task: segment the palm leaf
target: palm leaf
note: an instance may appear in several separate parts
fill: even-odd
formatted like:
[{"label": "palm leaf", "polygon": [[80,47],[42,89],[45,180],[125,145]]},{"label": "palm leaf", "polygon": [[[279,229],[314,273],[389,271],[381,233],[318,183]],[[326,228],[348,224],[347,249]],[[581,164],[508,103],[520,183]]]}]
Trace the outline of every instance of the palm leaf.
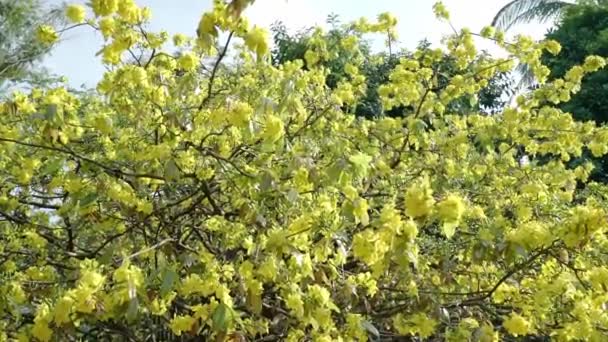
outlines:
[{"label": "palm leaf", "polygon": [[536,81],[535,77],[529,64],[523,63],[519,63],[514,71],[518,74],[520,78],[516,86],[516,92],[531,88],[535,85]]},{"label": "palm leaf", "polygon": [[571,2],[556,0],[512,0],[507,4],[497,13],[492,22],[492,25],[502,30],[507,30],[516,24],[535,21],[544,22],[559,15],[566,8],[575,4]]}]

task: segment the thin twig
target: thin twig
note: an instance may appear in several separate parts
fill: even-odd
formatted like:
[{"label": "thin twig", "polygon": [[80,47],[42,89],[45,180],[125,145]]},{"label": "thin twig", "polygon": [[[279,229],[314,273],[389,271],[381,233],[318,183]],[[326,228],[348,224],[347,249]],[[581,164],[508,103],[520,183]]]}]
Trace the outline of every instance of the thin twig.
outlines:
[{"label": "thin twig", "polygon": [[207,94],[201,103],[198,108],[199,111],[206,105],[211,98],[212,94],[214,80],[215,80],[219,66],[226,54],[231,40],[233,36],[234,32],[231,31],[229,34],[224,47],[219,56],[212,70],[211,76],[210,76]]},{"label": "thin twig", "polygon": [[139,251],[124,258],[126,259],[123,260],[131,259],[136,257],[140,255],[159,248],[166,244],[170,242],[172,242],[175,240],[172,238],[168,238],[152,246]]}]

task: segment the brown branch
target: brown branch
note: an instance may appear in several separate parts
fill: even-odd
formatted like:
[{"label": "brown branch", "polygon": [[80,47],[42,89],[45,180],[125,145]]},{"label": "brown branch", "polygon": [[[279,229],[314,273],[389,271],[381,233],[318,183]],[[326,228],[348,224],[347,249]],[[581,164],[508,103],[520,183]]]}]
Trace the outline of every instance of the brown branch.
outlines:
[{"label": "brown branch", "polygon": [[47,204],[36,202],[23,200],[19,200],[19,203],[27,205],[30,205],[38,208],[45,209],[59,210],[61,207],[62,206]]},{"label": "brown branch", "polygon": [[[445,306],[447,308],[453,307],[464,306],[478,305],[491,297],[496,290],[506,281],[514,275],[528,267],[535,261],[540,257],[548,253],[550,247],[539,250],[536,254],[535,254],[527,260],[515,266],[502,277],[501,277],[493,287],[485,291],[480,291],[485,293],[484,295],[464,300],[465,301],[452,303]],[[553,245],[556,243],[554,241]]]},{"label": "brown branch", "polygon": [[52,146],[43,145],[25,142],[13,139],[5,138],[0,137],[0,142],[5,142],[12,143],[24,146],[48,150],[58,152],[69,155],[73,156],[73,157],[99,167],[108,173],[115,176],[120,175],[129,177],[140,178],[147,178],[160,180],[164,180],[164,177],[148,174],[143,174],[133,173],[122,171],[118,169],[112,168],[92,159],[77,154],[63,145],[67,149],[64,149]]},{"label": "brown branch", "polygon": [[[408,132],[402,144],[390,166],[392,170],[393,169],[396,168],[399,164],[401,160],[401,156],[405,150],[409,141],[410,132],[408,128]],[[421,111],[422,106],[425,102],[426,98],[431,91],[431,87],[427,87],[422,97],[415,114],[413,119],[416,119],[419,115]]]},{"label": "brown branch", "polygon": [[140,255],[159,248],[166,244],[170,242],[172,242],[175,240],[172,238],[167,238],[156,244],[147,248],[141,250],[124,258],[123,261],[125,260],[134,258]]},{"label": "brown branch", "polygon": [[217,204],[213,198],[209,187],[206,181],[202,181],[202,190],[205,196],[213,208],[214,212],[214,214],[219,215],[223,215],[223,211]]},{"label": "brown branch", "polygon": [[227,158],[223,157],[215,152],[209,149],[203,148],[201,152],[214,158],[218,160],[218,161],[222,161],[227,163],[237,170],[240,174],[249,178],[255,178],[255,176],[246,172],[239,167],[231,160]]},{"label": "brown branch", "polygon": [[231,40],[233,36],[234,32],[231,31],[229,34],[224,47],[219,56],[212,70],[211,76],[210,76],[207,94],[201,103],[198,108],[199,111],[206,105],[211,98],[213,89],[213,84],[215,80],[221,62],[226,55]]}]

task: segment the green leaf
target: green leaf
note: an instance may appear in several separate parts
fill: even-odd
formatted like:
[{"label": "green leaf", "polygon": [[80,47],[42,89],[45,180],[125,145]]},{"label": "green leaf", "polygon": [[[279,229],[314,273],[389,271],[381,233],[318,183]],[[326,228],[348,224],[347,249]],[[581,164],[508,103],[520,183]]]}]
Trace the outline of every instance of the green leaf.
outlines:
[{"label": "green leaf", "polygon": [[254,314],[258,315],[261,313],[262,309],[262,299],[260,294],[256,294],[252,291],[250,289],[247,293],[247,299],[246,297],[248,307]]},{"label": "green leaf", "polygon": [[223,303],[220,303],[213,313],[212,318],[213,326],[215,331],[227,331],[231,323],[233,317],[232,316],[231,310],[228,306]]},{"label": "green leaf", "polygon": [[362,321],[361,324],[362,328],[366,330],[369,333],[375,337],[373,338],[378,338],[380,337],[380,333],[378,330],[371,322],[367,321]]},{"label": "green leaf", "polygon": [[111,244],[106,248],[105,248],[104,252],[98,260],[99,260],[99,263],[106,265],[110,264],[112,261],[112,257],[113,259],[115,245]]},{"label": "green leaf", "polygon": [[89,193],[79,201],[81,207],[85,207],[93,203],[97,200],[98,196],[97,193]]},{"label": "green leaf", "polygon": [[443,233],[446,238],[451,239],[455,233],[457,226],[459,225],[458,222],[445,222],[442,226],[442,231]]},{"label": "green leaf", "polygon": [[137,297],[133,297],[129,302],[125,316],[126,317],[127,321],[132,322],[137,318],[139,307],[139,305]]},{"label": "green leaf", "polygon": [[449,311],[445,308],[439,308],[438,311],[438,316],[442,322],[449,323],[450,321],[450,315]]},{"label": "green leaf", "polygon": [[165,163],[164,174],[166,180],[169,181],[176,181],[180,179],[181,175],[181,173],[179,169],[175,160],[171,159]]},{"label": "green leaf", "polygon": [[58,112],[58,108],[56,104],[50,104],[48,105],[47,105],[45,113],[45,119],[51,122],[55,122],[54,121],[57,116]]},{"label": "green leaf", "polygon": [[162,277],[162,283],[160,289],[160,295],[163,297],[169,293],[173,288],[174,285],[179,277],[179,275],[171,268],[165,268]]},{"label": "green leaf", "polygon": [[359,152],[347,158],[353,166],[355,174],[361,177],[366,177],[368,174],[369,168],[373,159],[372,157],[363,153]]},{"label": "green leaf", "polygon": [[272,171],[268,170],[267,170],[262,174],[260,182],[260,189],[263,193],[264,192],[272,190],[276,187],[276,177]]},{"label": "green leaf", "polygon": [[292,188],[292,189],[289,190],[286,195],[287,199],[290,203],[295,204],[297,201],[299,197],[299,194],[297,190]]},{"label": "green leaf", "polygon": [[469,101],[470,106],[472,107],[476,106],[479,102],[477,94],[473,94],[475,95],[470,96]]},{"label": "green leaf", "polygon": [[54,160],[56,161],[46,163],[45,162],[44,167],[41,171],[46,174],[54,174],[61,169],[63,165],[62,160]]}]

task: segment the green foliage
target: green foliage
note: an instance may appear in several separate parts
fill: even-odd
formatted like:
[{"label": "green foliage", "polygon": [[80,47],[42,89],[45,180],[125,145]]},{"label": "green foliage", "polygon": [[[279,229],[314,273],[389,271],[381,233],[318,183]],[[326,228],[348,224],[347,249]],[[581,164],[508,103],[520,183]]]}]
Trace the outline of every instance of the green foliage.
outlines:
[{"label": "green foliage", "polygon": [[[565,13],[557,26],[548,33],[546,37],[560,43],[562,49],[560,53],[556,55],[547,54],[543,55],[543,61],[551,70],[551,79],[557,79],[564,78],[569,70],[575,65],[582,64],[589,55],[608,56],[608,3],[600,4],[594,3],[586,5],[581,4],[572,7]],[[576,120],[586,121],[591,120],[599,124],[604,124],[608,122],[608,72],[603,70],[587,77],[582,81],[580,89],[574,94],[568,102],[559,106],[563,111],[571,113]],[[593,172],[593,178],[600,181],[608,182],[608,159],[594,159],[591,153],[587,153],[587,158],[593,159],[597,169]]]},{"label": "green foliage", "polygon": [[[559,42],[562,47],[560,54],[554,56],[549,54],[544,55],[543,61],[551,70],[551,77],[555,79],[564,77],[568,70],[574,66],[583,63],[588,55],[608,56],[608,6],[580,5],[570,9],[562,19],[559,24],[547,34],[547,38]],[[608,122],[608,75],[607,71],[601,71],[588,77],[582,82],[580,91],[573,95],[571,100],[562,106],[563,110],[572,113],[577,120],[593,120],[599,124]]]}]

